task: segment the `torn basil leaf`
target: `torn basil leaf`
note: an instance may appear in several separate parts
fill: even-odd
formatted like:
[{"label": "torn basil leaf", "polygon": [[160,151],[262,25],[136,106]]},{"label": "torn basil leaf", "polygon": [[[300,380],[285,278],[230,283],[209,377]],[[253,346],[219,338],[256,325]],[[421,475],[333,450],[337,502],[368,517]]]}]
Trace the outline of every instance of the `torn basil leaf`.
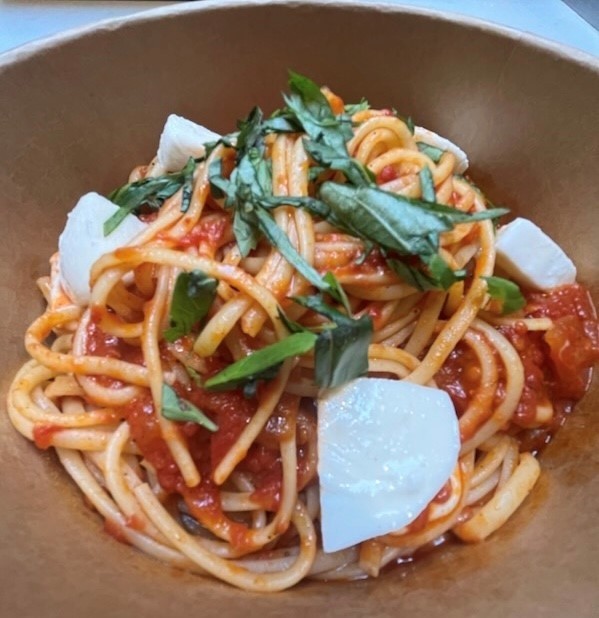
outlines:
[{"label": "torn basil leaf", "polygon": [[368,372],[368,347],[371,341],[373,328],[371,319],[363,315],[360,319],[338,325],[334,328],[326,330],[319,334],[315,347],[315,383],[322,388],[333,388],[346,383]]},{"label": "torn basil leaf", "polygon": [[502,315],[513,313],[525,306],[526,301],[517,284],[504,278],[493,276],[487,277],[480,277],[487,282],[488,292],[491,298],[502,302]]},{"label": "torn basil leaf", "polygon": [[195,325],[206,316],[214,300],[218,283],[216,279],[209,277],[200,270],[181,273],[177,278],[174,289],[169,318],[170,326],[163,334],[167,341],[172,342],[189,333]]},{"label": "torn basil leaf", "polygon": [[366,111],[370,109],[370,105],[368,101],[363,97],[360,102],[355,104],[345,104],[344,109],[345,113],[351,116],[359,112]]},{"label": "torn basil leaf", "polygon": [[322,388],[332,388],[341,385],[366,373],[368,369],[368,348],[372,339],[373,325],[370,316],[363,316],[358,319],[353,318],[340,312],[324,302],[321,296],[303,296],[291,298],[297,303],[327,317],[335,324],[334,328],[323,330],[318,336],[315,346],[315,383]]},{"label": "torn basil leaf", "polygon": [[[163,203],[187,183],[189,187],[192,183],[196,162],[192,157],[181,171],[156,177],[148,177],[125,185],[114,190],[107,198],[120,207],[111,217],[104,222],[103,227],[104,236],[108,236],[118,227],[128,214],[139,214],[142,205],[152,210],[158,210]],[[188,208],[192,190],[188,189],[189,196],[185,210],[183,200],[181,208],[184,212]]]},{"label": "torn basil leaf", "polygon": [[163,383],[162,390],[162,416],[169,420],[181,422],[192,422],[200,425],[210,431],[214,432],[218,430],[218,426],[198,408],[190,402],[178,396],[174,389],[165,383]]},{"label": "torn basil leaf", "polygon": [[326,181],[320,188],[320,197],[330,209],[335,218],[355,230],[359,230],[359,236],[389,250],[394,250],[404,255],[430,256],[437,253],[440,233],[453,229],[456,223],[475,221],[498,217],[506,213],[507,209],[496,209],[470,214],[464,213],[448,206],[409,198],[384,191],[375,187],[354,187]]},{"label": "torn basil leaf", "polygon": [[419,172],[419,177],[421,188],[421,193],[423,201],[432,202],[436,202],[436,193],[433,179],[432,174],[428,166],[425,165]]},{"label": "torn basil leaf", "polygon": [[416,146],[418,147],[419,151],[429,157],[433,162],[438,163],[442,156],[444,151],[436,147],[430,145],[423,142],[416,142]]},{"label": "torn basil leaf", "polygon": [[274,367],[279,366],[284,360],[310,351],[314,346],[317,336],[309,331],[295,333],[284,339],[260,349],[230,365],[222,371],[207,380],[204,385],[209,390],[230,390],[259,379],[267,372],[269,376],[274,377],[269,371]]}]

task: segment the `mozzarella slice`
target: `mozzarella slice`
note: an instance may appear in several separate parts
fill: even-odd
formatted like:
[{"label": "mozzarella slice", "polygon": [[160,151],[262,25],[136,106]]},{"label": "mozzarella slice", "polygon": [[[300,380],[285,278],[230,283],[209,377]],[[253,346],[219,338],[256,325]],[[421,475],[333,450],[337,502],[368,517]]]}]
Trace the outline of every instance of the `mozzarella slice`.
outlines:
[{"label": "mozzarella slice", "polygon": [[455,172],[458,174],[463,174],[469,166],[468,158],[465,152],[458,146],[449,140],[429,130],[422,127],[416,126],[414,132],[414,137],[417,142],[423,142],[429,145],[433,146],[442,150],[451,152],[456,158],[456,165]]},{"label": "mozzarella slice", "polygon": [[318,469],[320,484],[321,524],[324,551],[331,552],[345,548],[362,541],[400,529],[414,520],[434,497],[451,475],[457,461],[460,445],[458,421],[452,402],[444,391],[396,380],[377,378],[359,378],[326,394],[318,403]]},{"label": "mozzarella slice", "polygon": [[103,231],[103,223],[118,210],[118,206],[97,193],[88,193],[80,198],[77,204],[69,214],[65,228],[59,238],[59,269],[62,285],[65,291],[76,304],[85,305],[90,302],[90,288],[89,283],[91,267],[99,257],[129,243],[148,226],[133,215],[128,215],[112,233],[105,237]]},{"label": "mozzarella slice", "polygon": [[576,267],[567,255],[553,240],[531,221],[524,218],[518,218],[498,230],[496,241],[496,258],[497,264],[512,279],[526,287],[538,290],[548,290],[555,287],[576,282]]},{"label": "mozzarella slice", "polygon": [[181,170],[187,162],[190,156],[196,158],[204,155],[205,151],[204,144],[218,140],[221,136],[206,128],[178,115],[172,114],[168,116],[160,139],[157,154],[157,164],[152,171],[152,175],[158,175],[163,173]]}]

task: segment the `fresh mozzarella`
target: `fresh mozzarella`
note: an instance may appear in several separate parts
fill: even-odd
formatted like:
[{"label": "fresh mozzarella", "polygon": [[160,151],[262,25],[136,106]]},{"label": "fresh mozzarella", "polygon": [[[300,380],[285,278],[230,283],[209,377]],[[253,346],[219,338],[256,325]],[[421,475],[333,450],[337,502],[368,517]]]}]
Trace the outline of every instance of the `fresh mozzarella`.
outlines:
[{"label": "fresh mozzarella", "polygon": [[156,164],[152,172],[152,176],[168,172],[179,171],[184,167],[191,155],[195,158],[203,156],[205,152],[204,144],[218,140],[221,136],[206,128],[178,115],[172,114],[168,117],[159,141]]},{"label": "fresh mozzarella", "polygon": [[88,193],[80,198],[77,204],[69,214],[65,228],[59,239],[59,271],[63,288],[76,304],[85,305],[90,301],[90,288],[89,283],[91,267],[99,257],[129,243],[148,226],[133,215],[128,215],[112,233],[105,237],[102,224],[120,208],[114,203],[96,193]]},{"label": "fresh mozzarella", "polygon": [[455,172],[459,174],[463,174],[469,166],[469,162],[466,153],[458,146],[449,140],[429,130],[422,127],[416,126],[414,132],[414,137],[417,142],[423,142],[429,145],[433,146],[442,150],[451,152],[456,158],[456,165]]},{"label": "fresh mozzarella", "polygon": [[535,224],[524,218],[517,218],[512,222],[502,227],[498,230],[496,242],[496,254],[497,264],[511,278],[523,286],[538,290],[547,290],[562,285],[575,282],[576,276],[576,268],[574,264],[559,246]]},{"label": "fresh mozzarella", "polygon": [[328,392],[318,401],[318,469],[320,484],[321,524],[324,551],[331,552],[345,548],[367,539],[398,530],[413,521],[434,497],[451,475],[457,461],[460,445],[458,421],[449,396],[441,390],[383,378],[359,378],[337,389]]}]

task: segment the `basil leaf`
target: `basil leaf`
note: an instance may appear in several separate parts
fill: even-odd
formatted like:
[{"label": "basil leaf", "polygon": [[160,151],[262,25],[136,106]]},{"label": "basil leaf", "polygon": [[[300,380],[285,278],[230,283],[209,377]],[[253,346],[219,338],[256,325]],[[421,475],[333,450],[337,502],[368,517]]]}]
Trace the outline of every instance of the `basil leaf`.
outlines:
[{"label": "basil leaf", "polygon": [[393,109],[393,111],[396,117],[403,121],[406,125],[412,136],[415,132],[415,125],[413,120],[411,116],[407,116],[407,117],[401,115],[396,111],[398,110]]},{"label": "basil leaf", "polygon": [[419,290],[425,291],[430,290],[437,289],[441,286],[431,277],[417,268],[409,265],[399,260],[393,259],[388,259],[387,263],[392,270],[407,284]]},{"label": "basil leaf", "polygon": [[284,97],[288,107],[295,115],[298,122],[310,139],[304,139],[304,145],[307,153],[321,166],[343,172],[351,183],[362,185],[374,182],[374,176],[365,166],[349,156],[346,143],[353,135],[350,116],[335,116],[326,98],[316,83],[304,76],[290,71],[289,85],[293,94]]},{"label": "basil leaf", "polygon": [[174,390],[168,385],[163,382],[162,391],[162,416],[172,421],[187,422],[193,422],[198,424],[213,432],[218,430],[218,426],[210,419],[198,408],[190,402],[178,396]]},{"label": "basil leaf", "polygon": [[282,363],[278,363],[252,376],[248,380],[243,386],[243,396],[248,399],[256,397],[257,392],[257,388],[260,381],[266,381],[274,379],[277,375],[281,367]]},{"label": "basil leaf", "polygon": [[324,302],[322,295],[313,295],[311,296],[300,296],[290,297],[291,300],[326,317],[337,325],[350,323],[355,320],[350,316],[342,313],[333,307]]},{"label": "basil leaf", "polygon": [[439,284],[436,286],[445,290],[449,289],[456,282],[464,280],[467,274],[465,269],[462,269],[454,271],[450,267],[440,255],[436,254],[431,256],[425,257],[424,260],[428,267],[431,275],[432,280]]},{"label": "basil leaf", "polygon": [[488,292],[491,297],[502,302],[502,315],[513,313],[525,306],[526,301],[519,288],[515,283],[504,278],[493,276],[487,277],[480,277],[487,282]]},{"label": "basil leaf", "polygon": [[337,149],[325,143],[304,139],[304,146],[307,153],[319,164],[327,168],[342,172],[350,182],[356,185],[367,185],[373,183],[375,179],[374,175],[370,170],[355,159],[351,158],[343,141],[343,149]]},{"label": "basil leaf", "polygon": [[437,253],[440,233],[451,230],[456,223],[492,218],[500,216],[506,213],[505,209],[488,210],[470,215],[444,205],[416,200],[387,192],[374,187],[354,187],[326,181],[320,188],[320,197],[331,210],[336,219],[343,221],[345,226],[359,231],[360,237],[371,241],[386,249],[395,250],[402,254],[429,256]]},{"label": "basil leaf", "polygon": [[199,270],[181,273],[177,278],[174,289],[169,318],[170,326],[163,334],[164,338],[170,343],[191,332],[193,326],[206,316],[214,300],[218,283],[216,279],[209,277]]},{"label": "basil leaf", "polygon": [[186,212],[189,208],[193,191],[193,180],[196,164],[195,160],[190,156],[187,163],[181,172],[183,174],[182,197],[180,209],[182,212]]},{"label": "basil leaf", "polygon": [[306,331],[307,329],[300,324],[290,319],[279,306],[278,311],[279,318],[283,322],[285,326],[290,333],[297,333]]},{"label": "basil leaf", "polygon": [[258,226],[266,238],[296,270],[300,274],[310,283],[320,290],[328,293],[339,302],[343,303],[347,303],[347,299],[339,284],[331,273],[324,278],[298,253],[291,243],[286,235],[277,224],[273,217],[263,207],[257,206],[252,213],[256,218]]},{"label": "basil leaf", "polygon": [[205,388],[213,390],[228,390],[236,388],[243,383],[255,380],[265,371],[279,364],[288,358],[306,353],[313,348],[317,337],[308,331],[293,334],[288,337],[273,344],[260,349],[232,364],[205,382]]},{"label": "basil leaf", "polygon": [[297,303],[329,318],[336,326],[320,333],[315,346],[315,383],[324,388],[331,388],[345,383],[367,372],[368,368],[368,347],[371,341],[373,330],[372,319],[368,316],[363,316],[357,320],[338,311],[324,302],[321,296],[303,296],[291,298]]},{"label": "basil leaf", "polygon": [[436,193],[433,179],[432,174],[428,166],[424,166],[419,172],[419,176],[421,187],[422,200],[429,202],[436,202]]},{"label": "basil leaf", "polygon": [[418,147],[419,151],[429,157],[433,162],[438,163],[444,151],[436,147],[430,145],[423,142],[416,142],[416,146]]},{"label": "basil leaf", "polygon": [[250,251],[256,248],[259,236],[259,231],[254,217],[253,219],[251,214],[247,214],[240,210],[235,210],[233,221],[233,230],[240,253],[243,257],[247,257]]},{"label": "basil leaf", "polygon": [[189,366],[185,365],[184,366],[184,367],[188,375],[193,381],[196,386],[201,387],[203,386],[203,381],[201,376],[196,370]]},{"label": "basil leaf", "polygon": [[154,178],[146,178],[123,186],[112,192],[108,197],[111,201],[121,207],[115,213],[104,222],[103,227],[104,236],[111,234],[129,214],[139,214],[140,207],[145,205],[154,210],[158,209],[163,202],[179,190],[184,180],[178,175],[167,175]]},{"label": "basil leaf", "polygon": [[345,113],[351,116],[359,112],[364,111],[370,109],[370,105],[368,101],[363,97],[360,102],[355,104],[345,104],[344,109]]},{"label": "basil leaf", "polygon": [[330,330],[323,331],[318,337],[315,347],[315,383],[322,388],[332,388],[346,383],[368,372],[368,347],[371,340],[373,329],[372,320],[367,316],[363,316],[358,320],[352,320],[343,323]]},{"label": "basil leaf", "polygon": [[263,111],[258,107],[254,107],[246,119],[238,122],[239,133],[237,137],[236,147],[241,156],[249,149],[261,146],[263,140],[262,129]]},{"label": "basil leaf", "polygon": [[349,304],[349,300],[344,290],[332,272],[327,272],[323,278],[324,282],[330,287],[328,291],[331,296],[343,305],[348,315],[351,315],[351,309]]}]

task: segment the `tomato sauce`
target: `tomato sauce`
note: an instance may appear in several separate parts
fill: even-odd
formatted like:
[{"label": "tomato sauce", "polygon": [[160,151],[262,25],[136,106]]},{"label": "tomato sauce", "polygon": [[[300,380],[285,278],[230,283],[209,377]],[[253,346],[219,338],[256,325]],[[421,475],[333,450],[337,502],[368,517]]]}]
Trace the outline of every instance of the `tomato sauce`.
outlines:
[{"label": "tomato sauce", "polygon": [[[560,287],[548,292],[531,292],[527,294],[526,317],[537,318],[548,317],[554,324],[546,331],[528,331],[523,322],[499,329],[517,350],[523,365],[525,381],[522,394],[509,429],[510,433],[517,435],[523,450],[538,450],[549,441],[557,429],[564,423],[565,417],[588,389],[593,364],[599,360],[599,324],[587,290],[577,283]],[[435,378],[439,387],[448,392],[456,408],[458,416],[462,416],[480,385],[480,373],[475,355],[465,343],[459,343]],[[499,382],[493,406],[500,404],[505,392],[505,373],[499,362]],[[539,424],[537,416],[537,407],[552,406],[553,413],[549,421]]]},{"label": "tomato sauce", "polygon": [[37,448],[44,450],[48,449],[52,444],[54,435],[63,429],[61,426],[50,424],[43,424],[39,425],[35,425],[33,429],[33,440]]},{"label": "tomato sauce", "polygon": [[[85,353],[89,355],[112,358],[140,365],[144,364],[143,353],[140,347],[130,345],[121,339],[102,330],[99,324],[102,316],[100,310],[92,310],[91,316],[86,329],[86,340]],[[95,380],[99,385],[109,388],[120,388],[125,385],[119,380],[105,376],[92,376],[91,379]]]},{"label": "tomato sauce", "polygon": [[[174,387],[178,394],[198,407],[218,424],[218,430],[213,433],[194,423],[177,423],[187,441],[190,453],[202,477],[198,486],[191,488],[186,486],[177,466],[161,434],[150,394],[135,400],[120,410],[131,426],[131,435],[144,456],[152,465],[156,471],[159,483],[167,493],[178,494],[185,499],[191,515],[207,528],[229,537],[234,546],[248,548],[251,542],[248,527],[244,524],[232,520],[223,512],[220,497],[220,488],[212,481],[212,474],[255,413],[257,402],[244,397],[240,391],[210,392],[194,386],[186,387],[177,383]],[[237,469],[246,473],[256,489],[251,498],[267,510],[273,511],[278,508],[281,496],[282,478],[282,466],[277,439],[281,438],[288,429],[284,416],[289,413],[296,413],[298,401],[290,402],[284,396],[275,413],[262,433],[262,443],[258,442],[252,445]],[[312,477],[313,471],[309,464],[307,451],[300,446],[298,450],[298,485],[303,488]]]}]

